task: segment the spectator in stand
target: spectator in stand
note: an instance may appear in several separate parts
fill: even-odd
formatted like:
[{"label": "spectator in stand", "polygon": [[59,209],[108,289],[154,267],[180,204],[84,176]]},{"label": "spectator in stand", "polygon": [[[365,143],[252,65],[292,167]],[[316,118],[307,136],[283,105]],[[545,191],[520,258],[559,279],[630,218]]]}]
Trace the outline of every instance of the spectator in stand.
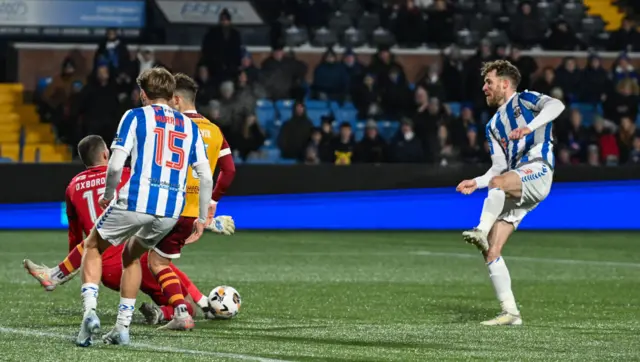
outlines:
[{"label": "spectator in stand", "polygon": [[162,67],[167,68],[165,65],[155,59],[155,54],[152,48],[146,46],[142,46],[137,53],[136,58],[131,64],[131,68],[130,77],[135,80],[143,71],[157,67]]},{"label": "spectator in stand", "polygon": [[[313,128],[310,141],[307,147],[306,159],[305,163],[315,164],[315,158],[320,162],[325,163],[332,162],[333,158],[331,144],[333,137],[330,120],[329,121],[329,128],[327,133],[321,128]],[[310,148],[312,152],[310,154]]]},{"label": "spectator in stand", "polygon": [[201,50],[201,60],[208,66],[209,71],[213,78],[225,80],[232,79],[240,65],[242,54],[242,40],[239,31],[233,27],[231,15],[229,11],[225,8],[220,12],[219,19],[219,25],[210,28],[203,40]]},{"label": "spectator in stand", "polygon": [[483,40],[474,56],[467,59],[464,67],[467,72],[465,76],[464,87],[467,93],[465,99],[471,101],[475,112],[475,116],[477,119],[481,119],[481,114],[487,111],[488,107],[486,101],[486,97],[482,90],[484,80],[478,69],[481,69],[483,63],[493,60],[495,57],[490,40]]},{"label": "spectator in stand", "polygon": [[566,125],[562,125],[558,124],[558,141],[566,150],[571,161],[570,163],[582,163],[586,162],[587,156],[587,149],[590,139],[589,131],[583,124],[582,119],[582,115],[578,109],[571,109],[570,124]]},{"label": "spectator in stand", "polygon": [[575,57],[565,57],[562,62],[561,66],[555,71],[557,85],[562,89],[565,97],[570,103],[578,100],[578,96],[581,94],[582,76],[582,72],[578,69]]},{"label": "spectator in stand", "polygon": [[98,46],[98,48],[94,56],[94,61],[93,63],[96,68],[102,64],[106,64],[109,69],[109,74],[115,78],[122,73],[127,73],[130,68],[130,54],[126,44],[118,35],[117,30],[113,28],[109,28],[106,32],[106,37]]},{"label": "spectator in stand", "polygon": [[356,146],[355,138],[352,131],[351,124],[347,122],[342,122],[340,125],[338,137],[334,138],[331,144],[331,148],[333,157],[333,162],[337,165],[350,165],[354,160],[354,154]]},{"label": "spectator in stand", "polygon": [[566,147],[562,146],[558,148],[557,157],[557,162],[555,162],[559,165],[570,165],[575,164],[577,163],[572,160],[570,151],[566,148]]},{"label": "spectator in stand", "polygon": [[[618,162],[620,153],[619,150],[616,137],[611,126],[606,124],[605,120],[601,116],[597,116],[592,127],[590,138],[592,144],[596,145],[600,152],[599,158],[605,165],[616,165]],[[589,153],[587,157],[592,157]],[[590,150],[587,152],[591,152],[591,148]],[[591,160],[589,160],[590,164]]]},{"label": "spectator in stand", "polygon": [[252,153],[258,151],[265,141],[265,136],[264,132],[258,124],[255,114],[249,114],[245,119],[239,132],[232,135],[231,139],[232,139],[233,148],[238,151],[240,158],[246,161]]},{"label": "spectator in stand", "polygon": [[544,30],[541,26],[541,22],[539,16],[534,11],[530,1],[524,1],[520,3],[518,11],[511,20],[511,29],[510,36],[512,41],[519,43],[525,48],[530,48],[535,46],[540,43]]},{"label": "spectator in stand", "polygon": [[622,22],[620,29],[612,33],[609,39],[608,50],[613,51],[625,51],[634,52],[640,51],[640,33],[637,31],[635,22],[629,17],[625,17]]},{"label": "spectator in stand", "polygon": [[294,109],[292,117],[283,124],[278,137],[278,145],[281,152],[281,157],[285,159],[295,159],[300,160],[303,158],[306,147],[310,138],[313,127],[313,124],[306,114],[306,109],[303,102],[296,102],[293,108]]},{"label": "spectator in stand", "polygon": [[547,37],[544,42],[545,49],[552,50],[580,50],[582,47],[582,43],[577,37],[574,31],[566,21],[561,19],[555,22],[552,26],[548,36]]},{"label": "spectator in stand", "polygon": [[388,147],[386,142],[383,137],[379,134],[377,125],[374,120],[370,120],[366,123],[364,136],[357,146],[355,154],[357,162],[368,163],[383,163],[388,161]]},{"label": "spectator in stand", "polygon": [[435,154],[437,161],[440,166],[446,166],[455,161],[457,156],[456,149],[454,148],[450,138],[448,129],[445,124],[441,124],[438,129],[437,141],[436,150],[437,150]]},{"label": "spectator in stand", "polygon": [[569,124],[570,114],[570,110],[569,103],[565,96],[561,88],[556,87],[551,90],[552,91],[548,94],[552,97],[561,101],[565,105],[565,109],[561,113],[555,120],[552,125],[565,125]]},{"label": "spectator in stand", "polygon": [[308,65],[304,61],[297,59],[295,52],[291,48],[289,52],[285,58],[288,64],[287,66],[291,69],[293,77],[293,83],[291,91],[291,98],[298,100],[304,99],[306,95],[306,90],[308,87],[306,81],[306,77],[308,69]]},{"label": "spectator in stand", "polygon": [[426,74],[419,75],[417,84],[424,86],[430,96],[437,98],[441,100],[446,100],[446,91],[443,83],[440,77],[440,70],[438,64],[434,63],[427,67]]},{"label": "spectator in stand", "polygon": [[[476,133],[478,133],[477,125],[473,117],[473,110],[469,107],[464,107],[461,111],[460,115],[457,119],[452,122],[449,128],[450,132],[451,141],[454,147],[462,148],[468,144],[469,137],[468,130],[472,127],[474,128]],[[482,137],[484,132],[481,132],[479,136]]]},{"label": "spectator in stand", "polygon": [[244,49],[242,55],[240,68],[239,70],[245,72],[247,76],[249,84],[255,84],[261,82],[260,70],[254,64],[253,59],[251,53]]},{"label": "spectator in stand", "polygon": [[620,163],[623,164],[628,162],[628,158],[632,149],[635,136],[637,132],[637,128],[632,119],[628,117],[623,117],[621,121],[620,127],[618,135],[618,145],[620,152]]},{"label": "spectator in stand", "polygon": [[239,106],[240,112],[246,115],[251,114],[255,114],[256,103],[258,99],[265,98],[266,96],[266,92],[259,83],[250,83],[247,73],[244,71],[240,71],[237,78],[235,89],[236,100]]},{"label": "spectator in stand", "polygon": [[521,47],[518,45],[513,45],[510,52],[510,56],[508,60],[517,67],[520,71],[522,79],[518,87],[518,91],[520,92],[531,89],[532,81],[532,76],[537,72],[538,68],[537,62],[534,58],[530,56],[522,55]]},{"label": "spectator in stand", "polygon": [[217,97],[218,92],[214,83],[210,77],[210,74],[208,68],[205,64],[199,64],[197,70],[196,76],[194,78],[198,86],[198,91],[196,97],[196,105],[199,108],[208,106],[209,102]]},{"label": "spectator in stand", "polygon": [[640,132],[637,132],[633,140],[632,148],[629,154],[628,159],[628,163],[631,164],[640,165]]},{"label": "spectator in stand", "polygon": [[314,98],[324,100],[333,100],[342,102],[347,97],[349,86],[349,75],[344,65],[338,62],[337,55],[332,49],[328,49],[324,54],[320,63],[316,68],[314,72],[314,78],[312,88]]},{"label": "spectator in stand", "polygon": [[550,94],[552,89],[557,86],[555,70],[552,67],[548,66],[543,69],[543,73],[541,77],[540,77],[534,82],[532,86],[532,90],[545,94]]},{"label": "spectator in stand", "polygon": [[593,144],[588,147],[587,156],[587,161],[588,165],[593,166],[599,166],[601,165],[600,160],[600,152],[598,146],[595,144]]},{"label": "spectator in stand", "polygon": [[321,121],[322,143],[325,144],[330,144],[333,139],[336,135],[333,129],[333,124],[334,120],[332,116],[324,115],[321,117]]},{"label": "spectator in stand", "polygon": [[428,162],[432,154],[430,151],[430,147],[436,144],[438,121],[433,119],[430,113],[429,100],[429,95],[425,88],[421,86],[418,86],[415,91],[414,99],[417,107],[412,118],[413,130],[425,153],[425,158]]},{"label": "spectator in stand", "polygon": [[593,54],[588,57],[587,65],[582,72],[582,82],[580,86],[581,92],[581,100],[588,103],[596,103],[605,102],[607,95],[611,89],[612,85],[607,72],[602,65],[601,60],[598,55]]},{"label": "spectator in stand", "polygon": [[411,91],[408,86],[402,75],[402,70],[396,67],[392,67],[386,77],[386,85],[382,89],[381,94],[382,106],[386,118],[391,119],[399,119],[404,116],[412,113],[410,109]]},{"label": "spectator in stand", "polygon": [[382,101],[381,94],[374,75],[372,74],[366,74],[362,83],[352,91],[352,98],[354,105],[358,111],[358,119],[366,119],[371,118],[378,119],[382,114],[382,109],[381,105]]},{"label": "spectator in stand", "polygon": [[442,73],[441,77],[445,90],[445,100],[452,102],[460,102],[466,99],[466,92],[465,87],[459,86],[464,83],[466,75],[464,61],[462,57],[460,49],[456,45],[451,45],[442,52]]},{"label": "spectator in stand", "polygon": [[390,84],[389,75],[391,69],[396,69],[399,73],[399,77],[403,82],[407,80],[405,74],[403,67],[399,63],[395,61],[395,57],[387,47],[380,47],[376,55],[371,60],[369,67],[369,72],[374,75],[381,89],[383,89]]},{"label": "spectator in stand", "polygon": [[346,70],[348,74],[349,78],[349,95],[351,95],[353,90],[359,86],[362,82],[365,75],[365,68],[362,64],[358,59],[354,51],[350,47],[342,54],[342,63]]},{"label": "spectator in stand", "polygon": [[638,115],[638,105],[640,101],[638,96],[639,90],[638,84],[633,79],[624,79],[617,84],[616,92],[609,96],[603,106],[604,113],[604,117],[612,121],[616,124],[620,124],[621,119],[624,117],[628,117],[635,121]]},{"label": "spectator in stand", "polygon": [[490,162],[488,155],[484,150],[478,139],[478,133],[476,125],[470,125],[466,131],[466,141],[460,149],[460,154],[462,162],[466,164],[474,164]]},{"label": "spectator in stand", "polygon": [[417,138],[413,129],[413,122],[409,119],[406,118],[402,120],[400,130],[392,142],[391,148],[392,160],[398,163],[417,163],[424,162],[424,152],[421,141]]},{"label": "spectator in stand", "polygon": [[628,78],[633,80],[638,83],[640,81],[640,77],[635,69],[626,53],[622,53],[614,63],[612,69],[613,67],[613,73],[612,77],[615,85],[621,81]]},{"label": "spectator in stand", "polygon": [[283,47],[278,45],[278,46],[273,47],[271,55],[263,61],[261,68],[264,79],[264,84],[266,88],[269,98],[276,100],[279,99],[287,99],[291,98],[295,75],[290,66],[290,64],[285,57]]},{"label": "spectator in stand", "polygon": [[233,81],[225,81],[220,86],[220,92],[221,96],[219,100],[220,104],[220,121],[218,125],[224,134],[231,134],[238,129],[242,122],[244,116],[240,111],[240,107],[235,94],[235,87]]},{"label": "spectator in stand", "polygon": [[428,7],[427,12],[426,29],[427,43],[434,44],[439,47],[444,47],[454,42],[454,14],[445,0],[434,0],[432,5]]},{"label": "spectator in stand", "polygon": [[43,113],[51,113],[51,119],[57,131],[58,135],[63,142],[72,143],[73,128],[75,127],[75,122],[70,121],[68,111],[71,97],[78,85],[82,88],[82,77],[77,75],[75,65],[71,58],[67,58],[63,61],[60,74],[53,77],[51,82],[44,92],[42,98],[46,109]]},{"label": "spectator in stand", "polygon": [[426,25],[424,17],[420,9],[415,4],[414,0],[404,0],[402,5],[397,13],[395,24],[395,33],[397,41],[400,46],[412,48],[419,47],[423,42],[423,36]]},{"label": "spectator in stand", "polygon": [[119,91],[115,82],[110,76],[109,69],[109,64],[99,64],[96,70],[96,76],[90,80],[79,98],[80,102],[78,109],[79,116],[83,123],[84,135],[91,134],[99,135],[104,139],[106,144],[111,144],[117,129],[119,119],[121,115],[120,110]]}]

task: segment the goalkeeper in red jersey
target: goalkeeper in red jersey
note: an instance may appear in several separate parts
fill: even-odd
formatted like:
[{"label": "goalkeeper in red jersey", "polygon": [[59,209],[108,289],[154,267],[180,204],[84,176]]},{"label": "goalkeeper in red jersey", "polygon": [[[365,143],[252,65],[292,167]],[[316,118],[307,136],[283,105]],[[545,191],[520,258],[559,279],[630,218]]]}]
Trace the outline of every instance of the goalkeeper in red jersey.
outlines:
[{"label": "goalkeeper in red jersey", "polygon": [[[106,145],[100,136],[91,135],[84,138],[78,145],[78,152],[87,169],[73,178],[66,190],[67,215],[69,222],[69,254],[57,267],[49,268],[36,264],[26,258],[24,265],[30,274],[48,291],[53,291],[57,285],[62,284],[72,278],[81,265],[83,250],[83,234],[89,233],[101,211],[98,201],[104,192],[106,171],[109,158],[109,152]],[[170,321],[173,317],[173,307],[148,267],[142,267],[142,276],[141,291],[149,296],[160,308],[152,308],[159,312],[151,315],[146,314],[147,321],[153,324],[157,324],[163,321]],[[122,262],[122,252],[124,244],[107,248],[102,255],[102,284],[115,291],[119,290],[123,267]],[[196,303],[204,312],[208,311],[208,300],[183,272],[171,263],[170,268],[178,276],[182,292],[188,299],[187,309],[193,317]],[[233,234],[232,224],[221,222],[222,229],[212,231],[224,234]],[[130,170],[125,167],[118,189],[125,184],[130,175]],[[142,265],[148,265],[148,251],[141,258]]]}]

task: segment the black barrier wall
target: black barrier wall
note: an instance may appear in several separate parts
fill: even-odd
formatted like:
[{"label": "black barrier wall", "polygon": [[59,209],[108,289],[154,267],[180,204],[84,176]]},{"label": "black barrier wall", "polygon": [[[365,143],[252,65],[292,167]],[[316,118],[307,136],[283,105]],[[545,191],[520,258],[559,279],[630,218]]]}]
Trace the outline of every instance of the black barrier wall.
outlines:
[{"label": "black barrier wall", "polygon": [[[313,166],[297,165],[238,165],[235,179],[227,195],[238,195],[284,194],[368,190],[382,190],[439,187],[455,187],[461,180],[476,177],[486,172],[487,166],[440,167],[398,164],[374,165],[365,164],[346,166],[322,165]],[[66,187],[71,179],[84,168],[81,164],[2,164],[0,168],[0,203],[15,203],[63,201]],[[605,167],[571,166],[557,169],[554,176],[554,182],[599,181],[630,180],[640,179],[640,167]]]}]

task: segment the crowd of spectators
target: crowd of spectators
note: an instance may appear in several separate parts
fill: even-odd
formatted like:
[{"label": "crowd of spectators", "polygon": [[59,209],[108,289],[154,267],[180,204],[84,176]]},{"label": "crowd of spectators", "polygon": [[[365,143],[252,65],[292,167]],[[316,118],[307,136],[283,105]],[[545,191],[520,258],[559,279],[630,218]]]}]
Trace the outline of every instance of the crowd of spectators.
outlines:
[{"label": "crowd of spectators", "polygon": [[[552,95],[568,105],[567,109],[555,123],[557,162],[561,164],[603,164],[640,163],[640,133],[635,129],[639,102],[638,74],[625,52],[606,70],[597,54],[591,55],[586,66],[580,70],[576,59],[567,56],[559,67],[541,69],[534,58],[522,55],[522,46],[497,46],[486,40],[481,43],[475,55],[465,59],[456,45],[443,48],[441,62],[426,65],[414,82],[407,79],[404,69],[389,48],[381,47],[368,64],[364,64],[353,50],[349,49],[338,54],[329,47],[314,70],[312,82],[305,81],[309,66],[279,44],[274,45],[270,56],[259,64],[254,64],[252,54],[245,50],[228,12],[222,12],[219,26],[212,28],[203,40],[201,61],[193,72],[200,89],[197,100],[198,110],[221,127],[236,156],[246,160],[259,152],[268,139],[279,149],[281,157],[307,164],[330,163],[337,164],[395,162],[414,162],[444,165],[463,163],[489,162],[488,146],[485,141],[484,126],[493,111],[486,106],[478,70],[483,62],[500,58],[510,59],[523,74],[520,90],[529,89]],[[127,109],[139,105],[140,99],[135,79],[140,72],[153,66],[165,66],[155,61],[153,49],[141,47],[132,60],[124,43],[114,31],[110,31],[95,53],[94,68],[87,80],[78,77],[73,61],[69,57],[42,95],[40,102],[42,114],[55,125],[59,138],[72,145],[87,133],[99,134],[109,142],[113,137],[120,115]],[[354,105],[365,131],[362,139],[356,139],[352,122],[337,123],[332,115],[324,116],[318,128],[306,114],[305,99],[325,100]],[[281,127],[268,129],[256,116],[256,102],[260,99],[292,99],[296,101],[291,117],[283,117]],[[383,135],[377,121],[397,122],[398,126],[395,134]],[[612,36],[620,44],[635,45],[636,37]],[[462,104],[460,111],[452,112],[451,103]],[[572,108],[578,101],[583,108]],[[585,112],[585,106],[594,108]]]}]

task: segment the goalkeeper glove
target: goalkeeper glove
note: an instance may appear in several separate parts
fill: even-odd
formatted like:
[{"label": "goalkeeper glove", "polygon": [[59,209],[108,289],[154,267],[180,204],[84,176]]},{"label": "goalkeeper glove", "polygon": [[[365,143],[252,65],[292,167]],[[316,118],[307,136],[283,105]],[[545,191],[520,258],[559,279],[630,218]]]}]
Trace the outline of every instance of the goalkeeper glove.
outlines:
[{"label": "goalkeeper glove", "polygon": [[218,216],[213,219],[211,223],[205,227],[208,230],[218,234],[227,235],[231,235],[235,233],[235,222],[231,216]]}]

